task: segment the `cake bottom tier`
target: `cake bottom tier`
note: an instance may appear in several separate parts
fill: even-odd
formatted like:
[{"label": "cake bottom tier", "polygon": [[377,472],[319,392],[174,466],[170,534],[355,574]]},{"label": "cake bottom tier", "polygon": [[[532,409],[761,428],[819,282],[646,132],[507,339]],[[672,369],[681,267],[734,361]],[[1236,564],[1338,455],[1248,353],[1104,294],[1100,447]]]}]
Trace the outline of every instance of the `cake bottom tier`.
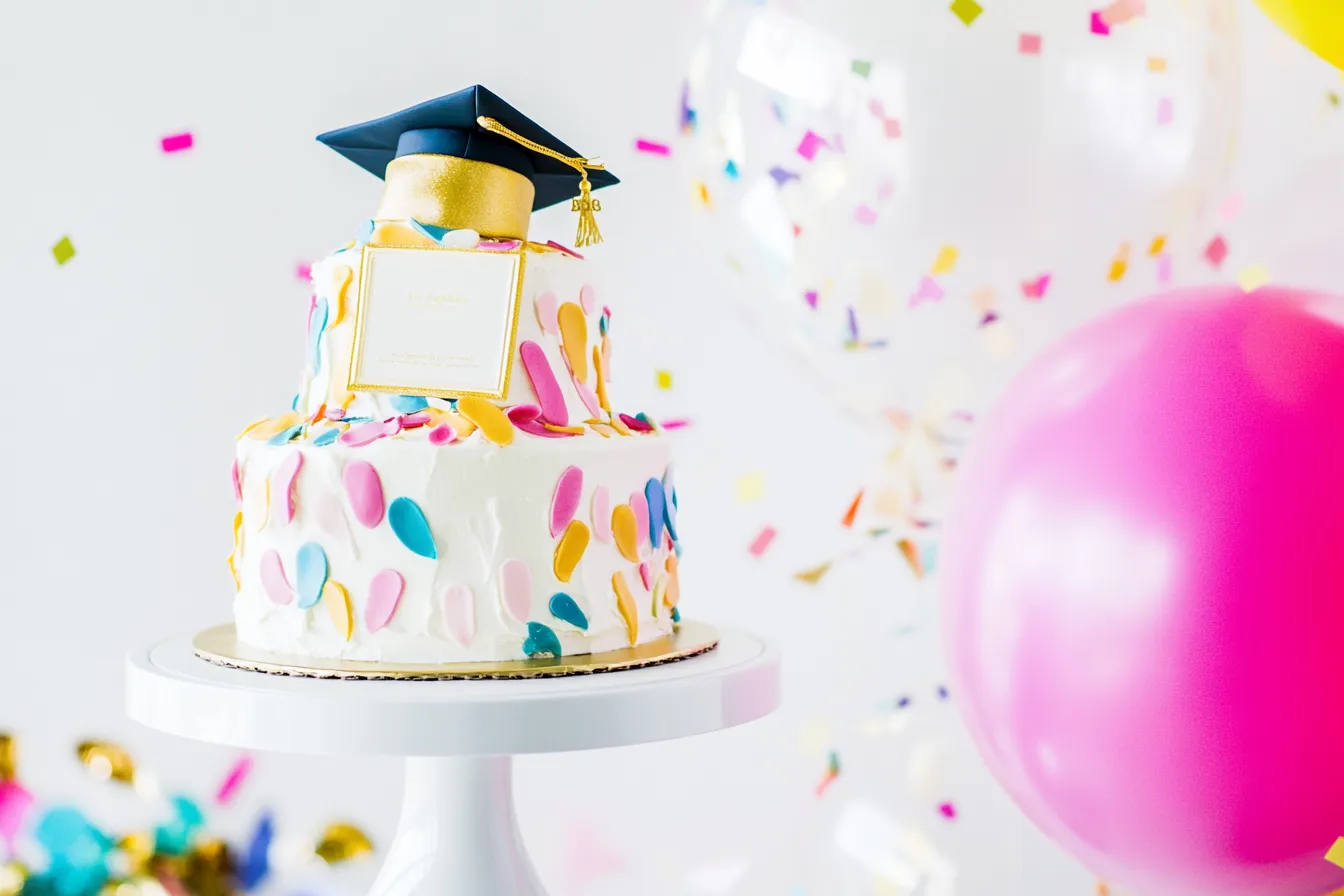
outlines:
[{"label": "cake bottom tier", "polygon": [[675,510],[666,436],[657,433],[619,438],[526,439],[502,448],[482,442],[437,446],[425,440],[382,439],[362,447],[305,442],[276,446],[249,440],[239,442],[235,483],[240,509],[235,518],[235,547],[229,561],[237,587],[234,616],[238,638],[252,647],[293,655],[393,663],[482,662],[601,652],[644,643],[671,633],[679,596]]}]

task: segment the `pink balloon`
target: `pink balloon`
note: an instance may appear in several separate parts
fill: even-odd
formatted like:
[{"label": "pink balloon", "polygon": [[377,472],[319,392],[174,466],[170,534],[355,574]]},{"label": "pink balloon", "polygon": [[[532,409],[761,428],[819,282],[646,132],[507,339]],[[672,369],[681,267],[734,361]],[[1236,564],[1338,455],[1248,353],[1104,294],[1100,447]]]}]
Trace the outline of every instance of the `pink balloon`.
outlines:
[{"label": "pink balloon", "polygon": [[1235,286],[1185,291],[1124,308],[1076,331],[1029,366],[979,428],[959,471],[958,494],[942,550],[942,626],[960,707],[987,764],[1029,817],[1098,874],[1151,896],[1320,896],[1344,884],[1344,871],[1322,858],[1344,828],[1344,332],[1344,301],[1274,287],[1244,295]]}]

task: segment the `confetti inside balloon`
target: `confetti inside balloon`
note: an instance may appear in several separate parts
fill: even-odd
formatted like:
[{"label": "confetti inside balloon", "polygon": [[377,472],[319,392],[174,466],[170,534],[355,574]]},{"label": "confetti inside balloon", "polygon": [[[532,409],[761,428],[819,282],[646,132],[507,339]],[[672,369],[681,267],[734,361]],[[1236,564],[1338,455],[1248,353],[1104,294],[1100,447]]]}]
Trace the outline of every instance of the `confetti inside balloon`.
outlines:
[{"label": "confetti inside balloon", "polygon": [[331,865],[372,853],[373,844],[364,832],[354,825],[347,823],[332,823],[325,829],[315,848],[315,854]]},{"label": "confetti inside balloon", "polygon": [[94,776],[102,780],[112,780],[128,784],[134,783],[136,771],[135,763],[129,753],[117,744],[99,740],[87,740],[79,744],[77,748],[78,758]]}]

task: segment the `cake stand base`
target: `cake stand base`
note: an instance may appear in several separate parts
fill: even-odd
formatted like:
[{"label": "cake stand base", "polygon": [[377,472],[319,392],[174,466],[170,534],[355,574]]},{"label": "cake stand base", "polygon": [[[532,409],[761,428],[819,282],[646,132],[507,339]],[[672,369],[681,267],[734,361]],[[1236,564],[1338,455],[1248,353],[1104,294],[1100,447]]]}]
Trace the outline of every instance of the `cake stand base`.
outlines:
[{"label": "cake stand base", "polygon": [[553,679],[420,681],[348,681],[282,677],[216,666],[194,657],[190,637],[179,637],[131,653],[127,660],[127,714],[151,728],[185,737],[244,748],[328,755],[397,755],[407,757],[402,816],[372,891],[377,896],[546,896],[519,835],[512,796],[512,756],[631,745],[705,733],[759,719],[778,706],[780,689],[778,651],[750,634],[725,629],[716,650],[671,664],[589,676]]}]

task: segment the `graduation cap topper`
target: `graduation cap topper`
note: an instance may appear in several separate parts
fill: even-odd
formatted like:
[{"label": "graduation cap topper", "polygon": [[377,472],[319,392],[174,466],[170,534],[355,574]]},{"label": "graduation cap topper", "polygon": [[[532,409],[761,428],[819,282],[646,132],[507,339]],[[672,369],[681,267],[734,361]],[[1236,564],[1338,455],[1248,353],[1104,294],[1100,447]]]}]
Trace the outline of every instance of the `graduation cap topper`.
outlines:
[{"label": "graduation cap topper", "polygon": [[584,157],[483,86],[476,85],[378,119],[320,134],[318,140],[387,182],[376,219],[414,218],[420,222],[454,229],[467,227],[495,237],[526,238],[529,213],[571,199],[571,208],[580,215],[576,245],[583,246],[602,241],[593,213],[600,210],[600,201],[591,198],[591,190],[619,183],[600,162]]}]

